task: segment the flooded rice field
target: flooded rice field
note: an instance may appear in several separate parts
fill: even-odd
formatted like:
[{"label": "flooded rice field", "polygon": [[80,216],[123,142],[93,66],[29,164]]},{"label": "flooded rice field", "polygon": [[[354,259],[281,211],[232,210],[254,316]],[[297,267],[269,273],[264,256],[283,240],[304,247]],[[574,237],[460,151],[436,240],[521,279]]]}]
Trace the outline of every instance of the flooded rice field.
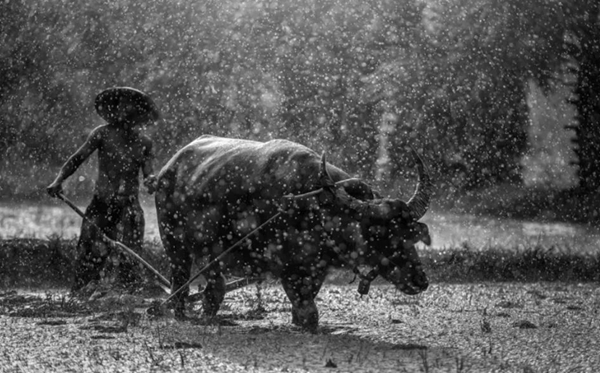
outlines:
[{"label": "flooded rice field", "polygon": [[[489,247],[524,248],[537,246],[584,252],[596,252],[600,246],[600,229],[584,225],[557,222],[539,221],[525,221],[470,215],[461,215],[448,212],[431,211],[427,214],[423,221],[428,224],[432,235],[434,248],[449,248],[466,244],[471,248],[484,250]],[[81,218],[66,205],[58,202],[51,201],[44,204],[22,204],[0,203],[0,239],[13,238],[44,238],[55,235],[68,239],[78,237]],[[146,221],[146,240],[160,240],[157,224],[156,213],[151,201],[144,201],[143,205]],[[81,209],[85,208],[85,204],[80,204]]]}]

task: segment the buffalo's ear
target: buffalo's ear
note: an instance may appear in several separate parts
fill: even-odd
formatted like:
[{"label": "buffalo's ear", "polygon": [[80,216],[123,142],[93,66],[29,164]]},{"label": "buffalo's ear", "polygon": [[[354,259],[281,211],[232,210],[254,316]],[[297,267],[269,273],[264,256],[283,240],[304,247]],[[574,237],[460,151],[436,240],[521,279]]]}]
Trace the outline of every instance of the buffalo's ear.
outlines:
[{"label": "buffalo's ear", "polygon": [[432,242],[428,227],[425,223],[416,222],[416,229],[418,236],[417,236],[419,241],[423,242],[425,245],[430,246]]}]

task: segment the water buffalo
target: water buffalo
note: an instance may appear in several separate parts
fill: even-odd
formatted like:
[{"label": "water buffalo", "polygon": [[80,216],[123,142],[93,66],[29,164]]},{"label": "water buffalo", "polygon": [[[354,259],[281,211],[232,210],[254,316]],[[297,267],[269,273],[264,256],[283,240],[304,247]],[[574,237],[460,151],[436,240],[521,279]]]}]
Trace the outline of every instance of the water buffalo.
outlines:
[{"label": "water buffalo", "polygon": [[[430,240],[427,226],[419,221],[428,208],[432,184],[423,164],[418,155],[419,182],[411,199],[406,203],[398,199],[380,198],[377,192],[360,179],[353,179],[344,171],[328,163],[316,152],[300,144],[285,140],[273,140],[266,142],[208,136],[202,136],[178,151],[160,172],[155,197],[160,234],[171,265],[172,290],[178,289],[189,279],[193,257],[207,261],[218,256],[234,243],[280,211],[285,212],[247,238],[243,245],[226,254],[205,273],[208,283],[204,291],[203,311],[208,317],[216,314],[225,296],[224,276],[255,277],[270,273],[279,278],[292,305],[292,323],[314,331],[318,325],[318,311],[314,301],[330,267],[356,268],[368,265],[373,270],[362,277],[367,282],[380,275],[406,294],[418,294],[429,286],[415,247],[419,241],[429,244]],[[187,292],[186,288],[175,300],[176,315],[182,316]]]}]

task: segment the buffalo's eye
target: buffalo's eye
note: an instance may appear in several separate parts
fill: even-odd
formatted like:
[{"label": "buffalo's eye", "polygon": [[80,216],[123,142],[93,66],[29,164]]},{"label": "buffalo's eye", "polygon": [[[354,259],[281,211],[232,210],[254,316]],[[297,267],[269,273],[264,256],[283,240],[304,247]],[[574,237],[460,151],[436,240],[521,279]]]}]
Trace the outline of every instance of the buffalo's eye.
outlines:
[{"label": "buffalo's eye", "polygon": [[397,236],[393,237],[392,237],[391,241],[392,247],[396,247],[402,244],[404,241],[403,239]]}]

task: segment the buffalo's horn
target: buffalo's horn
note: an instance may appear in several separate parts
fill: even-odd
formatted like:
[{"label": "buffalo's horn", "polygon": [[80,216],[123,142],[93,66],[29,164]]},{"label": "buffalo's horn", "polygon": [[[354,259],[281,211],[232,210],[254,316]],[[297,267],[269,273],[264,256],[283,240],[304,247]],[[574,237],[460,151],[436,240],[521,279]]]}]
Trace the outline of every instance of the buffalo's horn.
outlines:
[{"label": "buffalo's horn", "polygon": [[325,153],[324,151],[321,156],[321,161],[320,174],[319,176],[321,185],[324,187],[333,187],[335,184],[332,178],[327,169],[327,165]]},{"label": "buffalo's horn", "polygon": [[424,216],[428,209],[431,195],[433,191],[433,185],[426,165],[418,153],[412,148],[411,148],[413,156],[417,165],[419,179],[414,194],[407,203],[410,216],[416,221]]},{"label": "buffalo's horn", "polygon": [[[342,204],[358,212],[377,219],[388,220],[407,212],[411,219],[418,220],[425,214],[428,208],[433,186],[425,164],[414,148],[412,152],[416,160],[419,176],[419,181],[413,195],[406,205],[398,200],[390,200],[386,202],[381,201],[365,201],[355,198],[348,194],[344,188],[340,188],[336,189],[335,194]],[[326,167],[325,152],[321,157],[320,182],[323,187],[334,187],[337,183],[334,183]],[[342,185],[344,181],[338,183]],[[405,205],[405,208],[400,207]]]}]

